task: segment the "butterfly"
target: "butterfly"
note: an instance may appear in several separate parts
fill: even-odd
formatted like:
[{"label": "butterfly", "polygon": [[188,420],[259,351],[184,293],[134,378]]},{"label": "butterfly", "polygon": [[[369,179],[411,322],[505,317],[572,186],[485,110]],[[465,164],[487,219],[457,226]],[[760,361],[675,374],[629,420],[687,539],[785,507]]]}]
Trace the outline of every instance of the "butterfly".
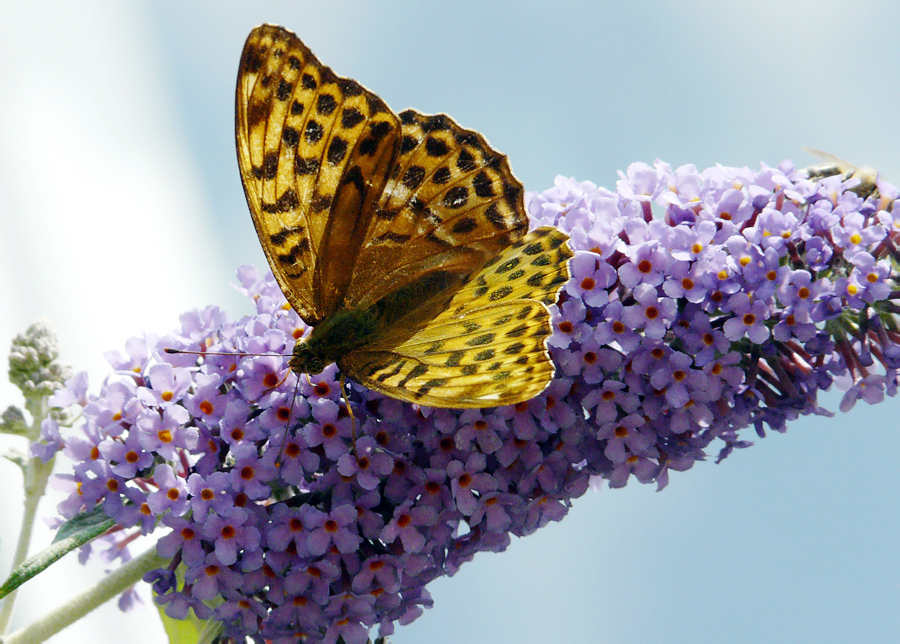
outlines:
[{"label": "butterfly", "polygon": [[495,151],[479,133],[461,127],[445,114],[427,115],[409,109],[396,115],[382,99],[352,79],[340,77],[319,61],[295,34],[279,26],[261,25],[249,34],[240,60],[236,96],[236,144],[242,182],[255,227],[273,273],[290,305],[313,331],[295,344],[288,366],[297,374],[317,374],[333,361],[351,380],[396,399],[435,407],[482,408],[526,401],[544,390],[555,374],[545,342],[552,331],[548,307],[569,277],[567,235],[549,226],[529,232],[521,184],[513,177],[506,157]]}]

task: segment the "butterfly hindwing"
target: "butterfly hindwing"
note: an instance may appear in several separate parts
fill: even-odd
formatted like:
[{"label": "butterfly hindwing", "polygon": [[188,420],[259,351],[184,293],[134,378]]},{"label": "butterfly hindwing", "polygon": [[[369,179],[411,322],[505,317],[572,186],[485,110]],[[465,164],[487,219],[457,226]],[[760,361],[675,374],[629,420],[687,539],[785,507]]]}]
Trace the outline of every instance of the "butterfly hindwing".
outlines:
[{"label": "butterfly hindwing", "polygon": [[469,312],[465,319],[436,319],[393,350],[364,349],[352,352],[338,361],[339,367],[355,380],[372,389],[401,400],[432,406],[461,408],[494,406],[513,403],[532,398],[543,390],[553,377],[554,368],[545,351],[544,340],[551,332],[549,317],[543,305],[536,301],[520,300],[489,305]]},{"label": "butterfly hindwing", "polygon": [[533,299],[548,305],[555,303],[559,290],[569,278],[568,261],[573,254],[567,243],[568,236],[553,227],[542,227],[533,231],[490,260],[473,279],[458,291],[447,311],[448,315],[461,315],[469,307],[486,298],[491,302],[516,299]]},{"label": "butterfly hindwing", "polygon": [[540,393],[552,379],[555,371],[544,342],[552,331],[547,305],[555,302],[558,291],[568,278],[567,260],[572,254],[565,242],[567,237],[555,228],[540,228],[504,250],[455,295],[445,310],[412,336],[393,347],[389,337],[378,345],[351,352],[338,362],[340,368],[358,382],[394,398],[439,407],[481,407],[514,403],[529,399]]}]

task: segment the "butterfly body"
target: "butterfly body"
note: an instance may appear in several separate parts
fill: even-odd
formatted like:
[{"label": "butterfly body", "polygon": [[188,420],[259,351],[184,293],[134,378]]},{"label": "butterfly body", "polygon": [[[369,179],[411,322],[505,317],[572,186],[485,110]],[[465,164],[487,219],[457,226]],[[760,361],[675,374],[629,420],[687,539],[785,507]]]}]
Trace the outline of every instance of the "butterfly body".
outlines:
[{"label": "butterfly body", "polygon": [[[320,373],[326,364],[339,361],[341,357],[361,347],[376,345],[388,339],[396,344],[412,334],[422,324],[436,315],[459,285],[459,281],[453,274],[436,270],[398,289],[368,307],[341,308],[314,327],[310,336],[295,345],[290,365],[296,373]],[[400,324],[409,331],[405,335],[396,331]]]},{"label": "butterfly body", "polygon": [[265,24],[253,30],[245,46],[238,75],[236,119],[238,158],[247,201],[267,259],[288,301],[313,331],[295,346],[289,367],[297,373],[317,373],[333,361],[350,378],[394,398],[440,407],[484,407],[527,400],[544,389],[555,372],[544,342],[551,333],[549,307],[568,276],[566,235],[549,227],[529,233],[521,184],[512,176],[506,157],[495,151],[479,133],[461,127],[445,114],[428,116],[409,109],[395,115],[380,98],[354,81],[334,75],[291,31]]}]

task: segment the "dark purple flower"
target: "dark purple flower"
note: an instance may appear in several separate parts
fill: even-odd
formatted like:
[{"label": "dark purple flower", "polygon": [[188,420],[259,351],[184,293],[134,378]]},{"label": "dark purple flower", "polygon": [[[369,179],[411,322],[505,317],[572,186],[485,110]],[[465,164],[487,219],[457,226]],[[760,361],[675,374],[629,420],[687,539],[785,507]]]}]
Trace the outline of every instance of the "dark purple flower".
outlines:
[{"label": "dark purple flower", "polygon": [[253,548],[258,547],[260,540],[260,535],[257,528],[253,527],[250,513],[240,508],[236,508],[224,516],[213,514],[209,515],[204,522],[202,527],[203,535],[214,545],[217,562],[227,567],[236,562],[240,548],[248,547]]},{"label": "dark purple flower", "polygon": [[764,323],[769,317],[770,311],[763,301],[752,301],[746,293],[737,293],[728,299],[728,310],[733,316],[725,322],[723,329],[727,338],[733,342],[747,336],[753,343],[760,344],[769,338],[770,330]]},{"label": "dark purple flower", "polygon": [[164,464],[160,464],[154,469],[153,480],[159,489],[149,495],[147,502],[154,514],[170,513],[176,516],[180,516],[187,512],[189,505],[186,483],[183,478],[177,476],[171,466]]},{"label": "dark purple flower", "polygon": [[343,477],[348,478],[354,477],[361,488],[368,490],[373,490],[394,470],[394,462],[391,456],[380,449],[373,437],[363,437],[356,441],[354,454],[347,453],[338,458],[337,470]]},{"label": "dark purple flower", "polygon": [[436,508],[427,506],[412,507],[412,502],[407,502],[395,509],[393,517],[385,526],[379,536],[386,543],[390,544],[399,538],[405,552],[414,553],[419,552],[425,547],[427,529],[434,525],[438,518]]},{"label": "dark purple flower", "polygon": [[356,508],[351,505],[340,505],[328,513],[311,509],[305,521],[310,531],[307,538],[307,543],[310,553],[315,556],[322,555],[333,545],[340,553],[354,552],[362,540],[355,529],[357,514]]}]

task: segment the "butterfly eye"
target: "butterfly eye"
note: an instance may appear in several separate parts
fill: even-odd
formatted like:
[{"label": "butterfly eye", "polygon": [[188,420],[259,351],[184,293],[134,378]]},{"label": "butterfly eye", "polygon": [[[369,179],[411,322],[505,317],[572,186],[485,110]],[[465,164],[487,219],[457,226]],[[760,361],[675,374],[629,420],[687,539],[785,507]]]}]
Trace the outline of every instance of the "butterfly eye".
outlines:
[{"label": "butterfly eye", "polygon": [[325,364],[322,358],[314,353],[305,342],[302,341],[295,344],[292,357],[289,362],[290,368],[296,373],[305,373],[311,375],[315,375],[321,373],[324,369]]}]

